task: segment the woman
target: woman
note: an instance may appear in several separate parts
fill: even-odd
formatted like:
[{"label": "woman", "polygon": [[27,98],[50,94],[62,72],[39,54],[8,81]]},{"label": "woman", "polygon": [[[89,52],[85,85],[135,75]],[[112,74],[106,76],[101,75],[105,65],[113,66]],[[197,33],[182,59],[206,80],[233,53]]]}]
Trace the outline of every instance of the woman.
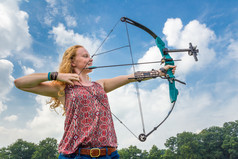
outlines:
[{"label": "woman", "polygon": [[[46,96],[52,97],[51,103],[51,108],[55,108],[63,104],[66,116],[65,121],[64,134],[59,146],[58,150],[60,154],[59,158],[89,158],[93,157],[108,158],[119,158],[116,148],[117,148],[117,140],[109,105],[106,93],[111,91],[131,82],[137,81],[134,79],[128,79],[134,77],[134,74],[120,76],[109,79],[102,79],[95,82],[90,82],[88,75],[93,70],[84,68],[91,66],[93,61],[86,49],[78,44],[67,49],[64,54],[59,68],[59,72],[40,73],[36,73],[19,78],[14,81],[16,87],[24,91]],[[166,66],[162,69],[167,70],[172,67],[174,73],[176,66]],[[161,75],[166,75],[158,70],[157,73]]]}]

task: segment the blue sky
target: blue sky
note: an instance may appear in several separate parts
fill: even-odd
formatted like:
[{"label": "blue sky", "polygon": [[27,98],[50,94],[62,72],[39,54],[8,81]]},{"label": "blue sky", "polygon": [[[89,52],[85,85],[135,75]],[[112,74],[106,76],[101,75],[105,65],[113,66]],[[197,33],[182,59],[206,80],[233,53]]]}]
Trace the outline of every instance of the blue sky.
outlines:
[{"label": "blue sky", "polygon": [[[160,148],[164,148],[163,144],[168,138],[184,131],[198,133],[203,129],[212,126],[221,126],[225,122],[237,120],[238,84],[238,30],[238,1],[234,0],[227,1],[217,0],[184,1],[136,0],[113,1],[105,0],[57,0],[34,1],[30,0],[0,0],[0,84],[0,147],[6,146],[12,143],[18,138],[22,138],[28,141],[37,142],[48,137],[55,137],[58,141],[62,138],[64,117],[52,111],[46,103],[48,98],[20,91],[14,87],[13,82],[18,77],[36,72],[43,72],[56,71],[64,50],[71,45],[79,44],[84,46],[92,55],[115,24],[122,16],[126,16],[148,27],[163,39],[169,48],[187,48],[190,41],[199,48],[198,62],[194,62],[193,58],[184,53],[173,54],[173,59],[182,59],[182,62],[176,62],[177,68],[176,77],[187,82],[186,86],[176,83],[180,93],[173,112],[166,122],[143,143],[140,142],[133,136],[114,118],[118,139],[119,148],[135,145],[142,149],[150,149],[152,145],[156,145]],[[156,79],[139,83],[146,129],[147,133],[165,117],[170,107],[167,81],[160,79]],[[138,135],[142,132],[138,105],[136,97],[135,87],[132,83],[108,94],[112,111],[129,127]],[[133,26],[128,26],[134,59],[137,62],[155,61],[161,59],[160,52],[155,46],[154,40],[145,32]],[[125,48],[114,52],[94,57],[94,66],[130,63],[129,49]],[[128,44],[124,23],[119,22],[112,34],[103,46],[100,51],[110,50]],[[90,76],[93,81],[102,78],[109,78],[125,74],[131,73],[131,67],[117,67],[113,68],[96,69]],[[159,64],[138,66],[136,70],[146,70],[161,68]]]}]

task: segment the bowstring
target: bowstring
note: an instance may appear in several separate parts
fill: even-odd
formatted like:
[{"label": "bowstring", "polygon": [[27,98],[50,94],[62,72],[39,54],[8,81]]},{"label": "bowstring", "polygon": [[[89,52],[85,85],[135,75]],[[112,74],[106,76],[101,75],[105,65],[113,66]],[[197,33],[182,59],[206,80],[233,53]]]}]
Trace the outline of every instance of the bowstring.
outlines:
[{"label": "bowstring", "polygon": [[[145,131],[144,119],[143,117],[142,108],[140,95],[138,83],[137,81],[135,84],[137,97],[139,105],[140,114],[142,125],[143,133],[146,134]],[[129,33],[127,25],[127,23],[125,23],[127,35],[128,41],[130,52],[131,59],[133,68],[133,72],[135,73],[135,69],[134,60],[133,58],[131,45],[130,40]]]},{"label": "bowstring", "polygon": [[129,45],[125,45],[125,46],[120,47],[106,51],[95,54],[94,56],[96,56],[108,53],[114,51],[124,48],[129,47]]}]

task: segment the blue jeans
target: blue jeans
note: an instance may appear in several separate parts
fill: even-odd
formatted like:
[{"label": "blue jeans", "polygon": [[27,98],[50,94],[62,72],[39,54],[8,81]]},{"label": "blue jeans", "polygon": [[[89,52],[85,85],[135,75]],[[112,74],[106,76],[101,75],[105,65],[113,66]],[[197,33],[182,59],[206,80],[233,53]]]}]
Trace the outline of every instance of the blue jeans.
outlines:
[{"label": "blue jeans", "polygon": [[115,151],[110,154],[112,155],[100,156],[102,157],[93,158],[87,155],[80,155],[72,154],[69,156],[65,156],[62,154],[60,154],[58,159],[119,159],[120,156],[119,155],[117,151]]}]

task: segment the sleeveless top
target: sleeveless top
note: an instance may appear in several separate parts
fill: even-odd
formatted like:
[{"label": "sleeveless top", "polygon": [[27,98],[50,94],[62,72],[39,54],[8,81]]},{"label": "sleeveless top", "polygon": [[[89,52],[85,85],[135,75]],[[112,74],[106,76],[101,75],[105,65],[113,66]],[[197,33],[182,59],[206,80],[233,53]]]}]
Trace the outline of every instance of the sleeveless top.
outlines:
[{"label": "sleeveless top", "polygon": [[87,86],[73,85],[75,86],[66,85],[65,92],[65,107],[66,115],[64,127],[64,134],[58,148],[59,153],[68,154],[74,153],[78,148],[106,147],[117,147],[117,140],[110,108],[107,95],[103,88],[99,83],[93,82],[91,86]]}]

